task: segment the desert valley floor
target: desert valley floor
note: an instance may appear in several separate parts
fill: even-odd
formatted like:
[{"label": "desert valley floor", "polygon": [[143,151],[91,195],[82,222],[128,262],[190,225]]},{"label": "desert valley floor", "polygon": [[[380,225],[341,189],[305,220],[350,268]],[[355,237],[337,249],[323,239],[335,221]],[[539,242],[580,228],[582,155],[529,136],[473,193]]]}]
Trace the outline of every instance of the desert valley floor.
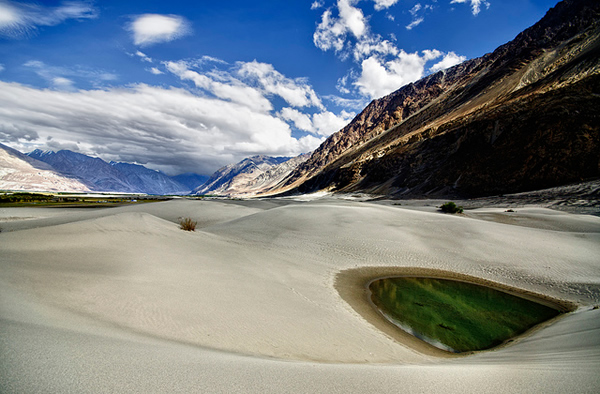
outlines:
[{"label": "desert valley floor", "polygon": [[[58,208],[0,208],[0,393],[116,392],[311,393],[383,392],[470,393],[494,392],[593,393],[600,388],[600,216],[573,214],[532,207],[505,212],[508,207],[469,209],[462,215],[443,215],[431,204],[396,205],[391,201],[369,202],[324,198],[310,201],[278,200],[225,201],[217,200],[177,200],[104,209]],[[349,289],[340,278],[349,273],[387,273],[404,268],[435,269],[468,275],[574,303],[577,310],[501,349],[460,357],[443,357],[408,346],[385,333],[348,298]],[[190,217],[199,222],[195,233],[179,230],[178,217]],[[357,288],[356,298],[364,297],[364,289]]]}]

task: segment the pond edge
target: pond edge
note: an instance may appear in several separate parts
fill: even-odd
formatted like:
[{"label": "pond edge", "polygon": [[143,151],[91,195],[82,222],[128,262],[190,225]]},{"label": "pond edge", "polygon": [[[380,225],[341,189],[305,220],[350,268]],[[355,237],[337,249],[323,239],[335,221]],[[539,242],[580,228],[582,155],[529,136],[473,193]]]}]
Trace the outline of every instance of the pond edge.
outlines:
[{"label": "pond edge", "polygon": [[[461,273],[429,268],[409,267],[383,267],[370,266],[347,269],[339,272],[335,275],[334,286],[341,298],[356,312],[377,329],[393,339],[397,342],[410,348],[419,353],[435,357],[450,358],[464,357],[477,353],[493,351],[516,343],[526,337],[552,324],[563,317],[568,313],[574,311],[579,307],[575,303],[507,285],[489,280]],[[411,335],[401,329],[385,318],[371,300],[371,293],[368,287],[373,281],[392,277],[424,277],[460,281],[485,286],[558,309],[561,313],[557,316],[535,326],[518,336],[510,339],[500,345],[486,350],[458,353],[454,353],[440,349]]]}]

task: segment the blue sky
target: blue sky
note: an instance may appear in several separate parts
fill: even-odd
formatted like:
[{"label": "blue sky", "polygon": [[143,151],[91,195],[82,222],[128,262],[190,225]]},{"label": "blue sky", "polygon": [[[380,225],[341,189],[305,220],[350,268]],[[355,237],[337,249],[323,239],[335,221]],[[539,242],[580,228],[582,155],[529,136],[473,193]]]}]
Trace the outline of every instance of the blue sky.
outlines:
[{"label": "blue sky", "polygon": [[343,127],[370,102],[426,75],[494,50],[540,19],[557,0],[403,0],[209,1],[155,0],[131,1],[49,1],[23,2],[0,0],[0,142],[25,152],[35,149],[68,149],[110,160],[140,163],[172,175],[189,171],[208,175],[220,167],[252,155],[292,156],[315,149],[325,138]]}]

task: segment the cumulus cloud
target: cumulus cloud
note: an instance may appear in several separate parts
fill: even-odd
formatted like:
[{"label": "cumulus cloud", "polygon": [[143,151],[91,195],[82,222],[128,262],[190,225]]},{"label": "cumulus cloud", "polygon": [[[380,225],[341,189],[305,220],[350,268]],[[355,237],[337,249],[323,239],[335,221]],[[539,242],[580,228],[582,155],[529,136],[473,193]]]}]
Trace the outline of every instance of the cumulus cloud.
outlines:
[{"label": "cumulus cloud", "polygon": [[368,25],[362,10],[356,7],[358,0],[337,0],[337,11],[338,15],[334,16],[332,10],[328,9],[322,14],[321,21],[316,30],[313,36],[313,43],[320,49],[324,51],[332,49],[337,53],[341,53],[344,48],[347,36],[350,35],[359,40],[368,33]]},{"label": "cumulus cloud", "polygon": [[335,114],[329,111],[324,111],[324,112],[313,114],[312,118],[314,130],[316,134],[324,136],[328,136],[338,131],[347,125],[352,119],[355,115],[354,113],[343,111],[338,115]]},{"label": "cumulus cloud", "polygon": [[256,154],[292,156],[315,149],[322,139],[309,135],[301,138],[292,138],[290,126],[286,122],[271,114],[258,111],[238,103],[216,98],[197,96],[183,89],[154,87],[142,84],[126,88],[112,88],[101,90],[82,90],[71,92],[32,88],[16,83],[0,82],[0,136],[4,140],[17,140],[12,146],[25,151],[35,147],[50,148],[49,140],[54,144],[76,144],[79,151],[112,160],[141,163],[172,174],[189,171],[208,174],[222,166]]},{"label": "cumulus cloud", "polygon": [[[201,67],[207,60],[202,58],[199,62],[191,62],[181,61],[164,63],[168,71],[178,76],[183,80],[191,80],[195,86],[214,96],[224,100],[228,100],[251,108],[256,111],[268,112],[272,110],[273,106],[268,97],[275,96],[281,97],[285,102],[294,107],[313,107],[324,109],[322,102],[307,81],[301,78],[293,79],[286,77],[274,69],[272,65],[255,61],[249,62],[239,62],[228,70],[219,70],[213,69],[208,72],[201,71]],[[221,64],[214,59],[210,62]]]},{"label": "cumulus cloud", "polygon": [[390,7],[397,3],[400,0],[373,0],[375,4],[374,6],[375,10],[379,11]]},{"label": "cumulus cloud", "polygon": [[280,73],[270,64],[253,61],[251,62],[238,62],[237,67],[236,74],[245,80],[253,82],[259,86],[265,93],[279,96],[285,100],[289,105],[296,107],[316,107],[320,109],[324,109],[323,105],[315,92],[305,79],[300,78],[294,79],[288,78]]},{"label": "cumulus cloud", "polygon": [[481,6],[483,5],[487,8],[486,9],[490,7],[490,3],[488,1],[484,0],[452,0],[450,4],[461,3],[469,3],[471,6],[473,16],[474,15],[478,15],[481,10]]},{"label": "cumulus cloud", "polygon": [[191,25],[184,17],[176,15],[144,14],[133,17],[135,18],[127,25],[127,29],[132,33],[134,44],[141,46],[147,46],[159,43],[169,42],[182,37],[191,33]]},{"label": "cumulus cloud", "polygon": [[[465,57],[450,52],[445,54],[435,49],[412,53],[408,53],[397,46],[395,36],[391,36],[391,41],[374,32],[369,24],[369,16],[364,15],[357,0],[338,0],[335,6],[324,10],[313,37],[315,45],[323,51],[333,50],[344,61],[352,54],[359,71],[355,67],[337,81],[336,88],[342,95],[357,92],[362,96],[368,98],[381,97],[423,77],[426,72],[436,72],[465,60]],[[425,14],[434,10],[434,5],[417,3],[409,10],[412,20],[405,28],[410,30],[423,23]],[[375,0],[375,10],[384,10],[396,4],[396,0]],[[442,56],[442,60],[428,68],[427,63]],[[483,0],[470,0],[480,3],[488,4]],[[454,0],[461,2],[468,0]]]},{"label": "cumulus cloud", "polygon": [[449,68],[457,64],[464,62],[467,58],[464,56],[460,56],[453,52],[450,52],[445,55],[441,61],[433,65],[429,70],[433,73]]},{"label": "cumulus cloud", "polygon": [[207,75],[191,69],[192,65],[184,61],[177,62],[165,62],[166,70],[176,75],[183,80],[190,80],[198,87],[220,99],[233,102],[251,109],[258,112],[267,112],[273,109],[271,102],[258,90],[232,78],[225,82],[215,80],[213,73]]},{"label": "cumulus cloud", "polygon": [[325,111],[309,115],[292,108],[286,107],[279,112],[280,118],[290,122],[297,128],[301,130],[306,131],[314,135],[319,136],[326,137],[338,131],[348,124],[356,114],[344,111],[337,115],[329,111]]},{"label": "cumulus cloud", "polygon": [[360,93],[368,97],[374,98],[384,96],[411,82],[413,82],[423,77],[426,63],[441,56],[442,52],[435,50],[426,50],[421,52],[407,53],[401,49],[399,54],[395,59],[388,61],[382,61],[374,55],[362,61],[360,77],[354,83]]},{"label": "cumulus cloud", "polygon": [[151,67],[149,70],[152,74],[156,75],[165,74],[162,71],[155,67]]},{"label": "cumulus cloud", "polygon": [[35,32],[39,26],[52,26],[57,25],[71,19],[80,20],[97,18],[98,13],[91,1],[63,1],[59,6],[53,7],[43,6],[39,4],[31,3],[23,3],[5,0],[0,2],[0,36],[11,38],[20,38]]}]

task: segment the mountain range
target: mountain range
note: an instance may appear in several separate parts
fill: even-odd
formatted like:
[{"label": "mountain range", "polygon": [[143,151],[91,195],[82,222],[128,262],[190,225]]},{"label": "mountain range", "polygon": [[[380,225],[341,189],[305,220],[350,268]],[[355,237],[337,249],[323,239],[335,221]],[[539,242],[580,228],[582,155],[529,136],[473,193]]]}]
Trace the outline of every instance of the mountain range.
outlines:
[{"label": "mountain range", "polygon": [[9,190],[50,191],[58,192],[62,191],[85,192],[91,191],[89,187],[78,178],[59,173],[52,166],[23,154],[7,146],[0,144],[0,189]]},{"label": "mountain range", "polygon": [[483,56],[428,76],[369,104],[350,124],[328,138],[304,163],[299,166],[275,190],[280,192],[303,193],[324,190],[339,192],[363,192],[395,196],[450,196],[473,197],[540,189],[600,177],[600,3],[596,0],[565,0],[550,9],[542,20],[518,35],[514,40]]},{"label": "mountain range", "polygon": [[287,157],[272,157],[260,155],[247,158],[238,163],[225,166],[218,170],[210,177],[206,183],[194,190],[194,194],[210,194],[244,196],[253,196],[260,193],[265,193],[280,183],[299,165],[308,159],[309,155],[305,154],[293,158]]},{"label": "mountain range", "polygon": [[224,167],[218,170],[210,177],[192,173],[187,173],[171,177],[159,171],[152,170],[137,164],[110,162],[68,150],[52,151],[35,150],[25,155],[0,143],[0,189],[9,190],[53,191],[139,193],[163,195],[170,194],[211,194],[235,196],[252,196],[259,192],[267,190],[279,183],[298,165],[307,159],[309,155],[301,155],[295,158],[285,157],[254,156]]},{"label": "mountain range", "polygon": [[111,163],[70,151],[33,151],[26,157],[9,148],[0,146],[0,188],[19,183],[57,189],[61,181],[69,189],[160,194],[211,194],[245,196],[307,193],[323,190],[335,192],[361,192],[397,197],[479,197],[535,190],[600,178],[600,21],[600,2],[596,0],[564,0],[548,11],[540,21],[491,53],[425,77],[371,103],[345,127],[325,140],[314,152],[293,158],[254,156],[219,169],[209,178],[194,174],[184,174],[174,177],[135,164]]}]

